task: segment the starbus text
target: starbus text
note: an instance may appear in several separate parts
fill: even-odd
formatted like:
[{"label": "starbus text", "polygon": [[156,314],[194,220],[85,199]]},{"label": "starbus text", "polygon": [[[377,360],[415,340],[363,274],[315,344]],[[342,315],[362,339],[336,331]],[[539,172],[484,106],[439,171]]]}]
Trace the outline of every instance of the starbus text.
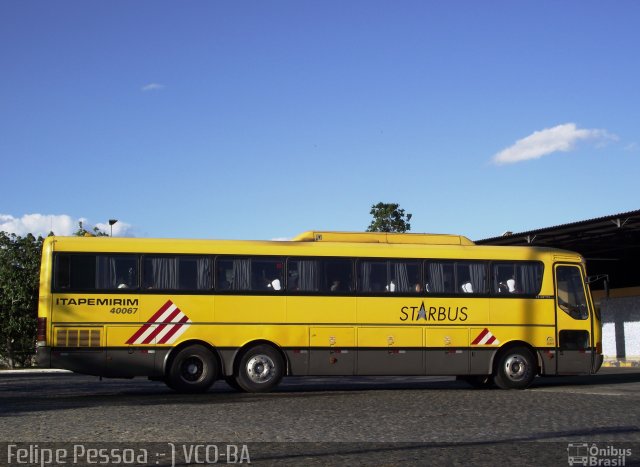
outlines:
[{"label": "starbus text", "polygon": [[400,309],[400,321],[417,321],[421,320],[430,321],[458,321],[463,322],[468,319],[467,308],[466,306],[460,307],[425,307],[424,302],[422,302],[421,306],[405,306]]}]

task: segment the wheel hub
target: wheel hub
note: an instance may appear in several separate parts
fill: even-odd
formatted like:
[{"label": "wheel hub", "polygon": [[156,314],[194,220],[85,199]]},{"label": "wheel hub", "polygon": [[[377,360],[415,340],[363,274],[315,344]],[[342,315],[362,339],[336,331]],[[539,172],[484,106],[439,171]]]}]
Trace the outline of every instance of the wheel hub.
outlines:
[{"label": "wheel hub", "polygon": [[203,376],[204,372],[204,364],[199,358],[195,357],[190,357],[183,362],[182,367],[182,376],[186,381],[193,382],[197,381]]},{"label": "wheel hub", "polygon": [[247,363],[247,374],[252,381],[258,383],[263,383],[268,381],[273,377],[275,365],[272,359],[266,355],[255,355]]},{"label": "wheel hub", "polygon": [[505,362],[505,373],[511,380],[516,381],[520,381],[526,377],[527,369],[527,363],[521,356],[517,355],[511,355]]}]

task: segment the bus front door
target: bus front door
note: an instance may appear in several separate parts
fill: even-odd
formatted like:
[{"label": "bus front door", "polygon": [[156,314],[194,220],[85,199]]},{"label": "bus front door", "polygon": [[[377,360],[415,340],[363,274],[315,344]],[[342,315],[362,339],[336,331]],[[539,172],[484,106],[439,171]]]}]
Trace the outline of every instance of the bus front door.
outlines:
[{"label": "bus front door", "polygon": [[556,265],[555,269],[556,289],[556,320],[557,370],[558,374],[589,374],[591,370],[593,349],[591,331],[592,316],[589,309],[581,267],[574,265]]}]

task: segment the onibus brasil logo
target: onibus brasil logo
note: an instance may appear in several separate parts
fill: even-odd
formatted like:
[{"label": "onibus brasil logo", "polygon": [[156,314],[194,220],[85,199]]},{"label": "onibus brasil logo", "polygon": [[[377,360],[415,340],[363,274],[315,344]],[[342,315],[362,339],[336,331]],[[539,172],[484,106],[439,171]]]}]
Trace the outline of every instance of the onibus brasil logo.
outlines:
[{"label": "onibus brasil logo", "polygon": [[625,466],[627,459],[632,454],[632,450],[627,448],[619,448],[609,445],[601,447],[594,443],[569,443],[567,448],[568,462],[570,466],[576,465],[589,466]]}]

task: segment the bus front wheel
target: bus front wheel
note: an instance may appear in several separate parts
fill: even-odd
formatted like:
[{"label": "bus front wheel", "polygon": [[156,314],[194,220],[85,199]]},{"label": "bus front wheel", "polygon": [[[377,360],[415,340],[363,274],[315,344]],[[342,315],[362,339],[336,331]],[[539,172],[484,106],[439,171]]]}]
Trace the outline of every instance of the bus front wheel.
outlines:
[{"label": "bus front wheel", "polygon": [[494,381],[497,386],[503,389],[523,389],[529,386],[533,380],[536,374],[536,367],[534,363],[534,358],[531,352],[525,347],[515,347],[502,353],[499,358],[494,377]]},{"label": "bus front wheel", "polygon": [[182,349],[172,358],[166,377],[166,382],[169,387],[179,392],[191,393],[206,392],[219,376],[219,366],[215,357],[210,350],[201,345],[192,345]]},{"label": "bus front wheel", "polygon": [[257,345],[246,350],[240,358],[237,369],[236,382],[241,389],[247,392],[265,392],[269,391],[278,385],[284,375],[284,362],[282,357],[278,351],[269,345]]}]

